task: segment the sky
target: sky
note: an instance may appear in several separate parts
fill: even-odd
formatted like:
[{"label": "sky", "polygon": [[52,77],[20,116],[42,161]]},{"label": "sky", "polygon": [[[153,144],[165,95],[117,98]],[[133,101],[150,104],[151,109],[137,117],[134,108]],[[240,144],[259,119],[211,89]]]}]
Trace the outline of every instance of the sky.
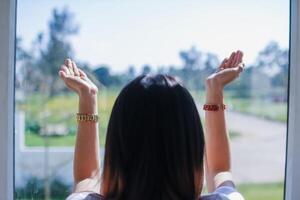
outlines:
[{"label": "sky", "polygon": [[19,0],[17,15],[17,35],[21,37],[23,46],[28,49],[38,32],[46,32],[52,9],[67,7],[75,15],[75,20],[80,26],[80,32],[71,39],[76,59],[86,61],[92,65],[106,64],[112,67],[112,71],[117,72],[125,71],[131,65],[139,68],[146,64],[156,67],[173,65],[178,66],[182,64],[178,54],[182,50],[187,50],[194,46],[201,51],[215,53],[221,60],[233,51],[239,49],[243,50],[245,55],[244,60],[247,65],[253,63],[259,51],[265,47],[268,42],[276,41],[284,48],[288,48],[289,36],[289,0],[283,0],[163,0],[75,0]]}]

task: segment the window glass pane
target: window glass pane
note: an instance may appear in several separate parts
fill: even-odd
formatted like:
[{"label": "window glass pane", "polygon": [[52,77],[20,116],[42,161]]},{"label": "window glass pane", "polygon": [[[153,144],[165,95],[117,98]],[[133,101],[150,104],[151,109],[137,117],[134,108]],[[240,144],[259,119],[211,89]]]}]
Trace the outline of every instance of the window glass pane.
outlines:
[{"label": "window glass pane", "polygon": [[18,0],[17,25],[16,101],[15,182],[15,199],[64,199],[72,190],[72,170],[73,152],[76,134],[76,122],[75,117],[78,107],[78,100],[74,93],[70,92],[59,79],[57,72],[64,59],[69,57],[75,60],[99,86],[100,141],[103,152],[106,129],[113,103],[122,87],[136,76],[143,73],[167,73],[179,77],[192,93],[199,107],[199,111],[204,122],[202,106],[205,102],[204,82],[206,77],[215,71],[221,60],[238,48],[244,51],[246,68],[237,81],[225,88],[225,99],[228,109],[226,113],[232,152],[232,170],[239,189],[247,200],[274,199],[283,199],[287,110],[288,53],[289,31],[289,2],[281,0],[225,1],[129,1],[73,1],[67,0],[49,1]]}]

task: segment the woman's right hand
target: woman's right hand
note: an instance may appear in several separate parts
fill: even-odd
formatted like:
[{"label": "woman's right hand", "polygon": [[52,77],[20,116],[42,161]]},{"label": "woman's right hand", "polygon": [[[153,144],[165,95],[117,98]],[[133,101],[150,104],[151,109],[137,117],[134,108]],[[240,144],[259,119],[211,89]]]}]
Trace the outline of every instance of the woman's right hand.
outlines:
[{"label": "woman's right hand", "polygon": [[237,51],[232,53],[229,59],[225,58],[216,72],[210,75],[206,80],[206,84],[207,90],[222,91],[225,86],[226,85],[236,79],[243,70],[244,66],[242,59],[243,59],[243,52],[239,50]]},{"label": "woman's right hand", "polygon": [[86,97],[87,96],[94,96],[97,94],[98,90],[97,86],[88,78],[84,71],[78,68],[75,62],[70,59],[66,59],[59,72],[59,75],[64,82],[68,88],[76,92],[80,97],[82,96]]}]

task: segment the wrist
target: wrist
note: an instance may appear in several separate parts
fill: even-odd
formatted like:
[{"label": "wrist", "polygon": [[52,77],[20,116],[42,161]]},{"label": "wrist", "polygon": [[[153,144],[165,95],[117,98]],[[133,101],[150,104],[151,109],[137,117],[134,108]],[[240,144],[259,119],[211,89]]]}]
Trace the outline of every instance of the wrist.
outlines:
[{"label": "wrist", "polygon": [[79,113],[88,114],[97,114],[97,94],[90,94],[86,95],[83,94],[79,95]]},{"label": "wrist", "polygon": [[83,90],[79,90],[78,94],[79,98],[80,99],[93,100],[97,98],[98,91],[91,89],[85,89]]},{"label": "wrist", "polygon": [[206,103],[209,104],[217,104],[222,105],[224,103],[223,99],[223,95],[221,94],[212,94],[208,93],[207,95],[206,93]]},{"label": "wrist", "polygon": [[215,104],[222,104],[223,102],[223,87],[218,81],[216,78],[208,78],[206,81],[206,103]]},{"label": "wrist", "polygon": [[79,98],[95,98],[93,97],[97,96],[98,90],[92,89],[82,89],[84,90],[80,90],[76,93],[78,93]]}]

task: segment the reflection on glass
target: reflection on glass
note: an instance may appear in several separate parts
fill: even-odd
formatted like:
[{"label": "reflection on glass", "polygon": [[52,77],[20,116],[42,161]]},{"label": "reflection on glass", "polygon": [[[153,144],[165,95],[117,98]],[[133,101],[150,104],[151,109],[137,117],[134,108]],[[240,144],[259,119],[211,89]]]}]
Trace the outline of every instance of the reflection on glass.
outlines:
[{"label": "reflection on glass", "polygon": [[[246,3],[228,1],[228,5],[219,5],[215,2],[194,1],[186,2],[157,2],[138,4],[119,2],[103,2],[91,1],[88,5],[85,1],[71,2],[67,0],[56,2],[48,1],[38,2],[20,0],[18,7],[16,84],[16,102],[15,181],[16,185],[15,192],[16,199],[64,199],[72,190],[72,160],[76,131],[75,113],[77,112],[77,98],[67,90],[56,75],[61,63],[67,56],[75,59],[79,64],[99,86],[100,142],[104,146],[107,125],[112,106],[121,88],[140,73],[167,73],[179,77],[192,93],[199,106],[199,111],[202,116],[201,106],[204,102],[204,81],[206,76],[215,71],[222,57],[229,52],[238,48],[244,50],[246,57],[246,69],[237,81],[226,89],[227,119],[232,152],[232,171],[241,193],[249,200],[272,199],[282,199],[283,193],[285,146],[287,111],[288,51],[288,6],[286,2],[281,0],[269,2],[253,1]],[[261,10],[260,7],[268,7],[270,11]],[[224,6],[230,11],[223,10]]]}]

